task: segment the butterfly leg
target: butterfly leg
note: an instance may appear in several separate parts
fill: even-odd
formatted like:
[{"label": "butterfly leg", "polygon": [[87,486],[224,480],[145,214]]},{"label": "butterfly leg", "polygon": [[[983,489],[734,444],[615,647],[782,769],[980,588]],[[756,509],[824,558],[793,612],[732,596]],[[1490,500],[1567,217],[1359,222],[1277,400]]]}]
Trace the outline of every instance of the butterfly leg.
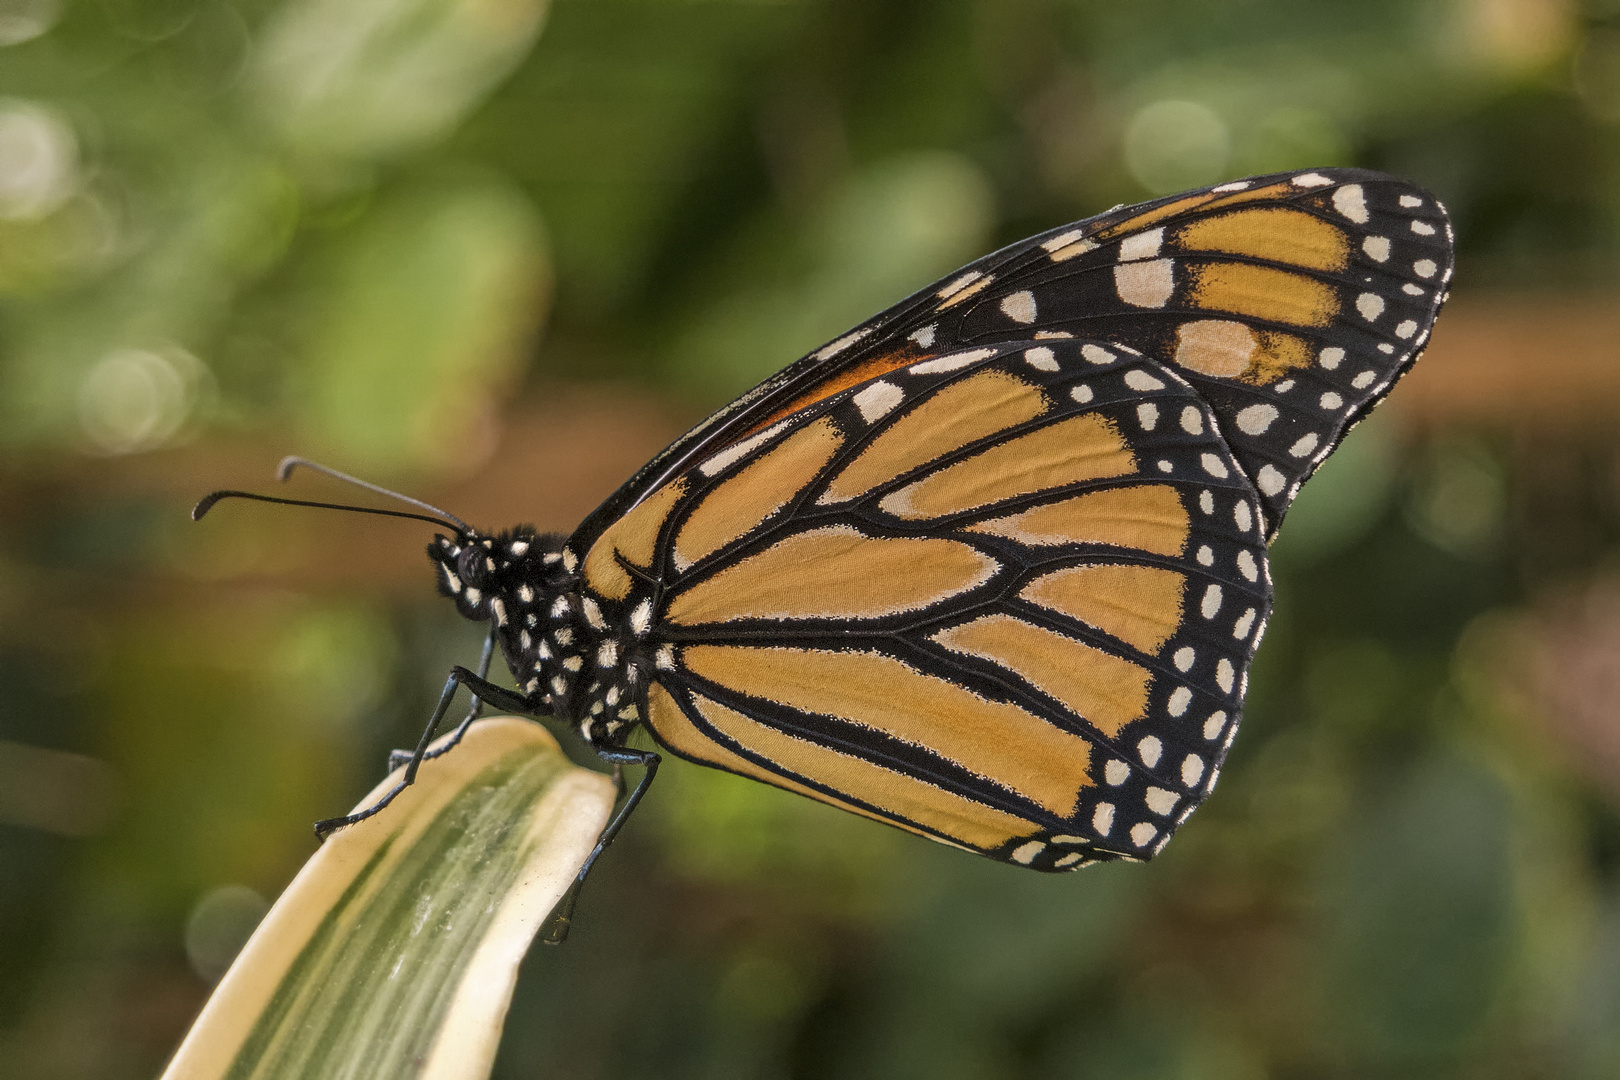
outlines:
[{"label": "butterfly leg", "polygon": [[549,944],[559,944],[567,937],[575,904],[579,893],[596,860],[611,843],[641,800],[656,774],[661,758],[657,752],[620,748],[598,748],[597,752],[601,758],[614,764],[615,778],[622,794],[624,790],[623,766],[629,764],[643,766],[645,772],[604,829],[574,880],[550,914],[542,940]]},{"label": "butterfly leg", "polygon": [[[469,711],[451,738],[442,746],[429,750],[422,756],[422,760],[430,760],[446,753],[458,745],[470,726],[482,714],[483,700],[475,693],[471,698]],[[481,679],[487,679],[496,638],[496,629],[492,626],[483,646],[477,674]],[[387,768],[391,772],[415,759],[416,751],[409,749],[394,749],[389,754]]]},{"label": "butterfly leg", "polygon": [[450,706],[459,687],[464,685],[481,700],[511,711],[530,713],[535,711],[533,703],[524,695],[495,685],[464,667],[456,666],[451,671],[432,716],[406,766],[405,774],[399,783],[374,804],[350,815],[318,821],[315,825],[316,836],[322,840],[339,828],[359,822],[376,814],[388,805],[407,787],[412,784],[434,734]]}]

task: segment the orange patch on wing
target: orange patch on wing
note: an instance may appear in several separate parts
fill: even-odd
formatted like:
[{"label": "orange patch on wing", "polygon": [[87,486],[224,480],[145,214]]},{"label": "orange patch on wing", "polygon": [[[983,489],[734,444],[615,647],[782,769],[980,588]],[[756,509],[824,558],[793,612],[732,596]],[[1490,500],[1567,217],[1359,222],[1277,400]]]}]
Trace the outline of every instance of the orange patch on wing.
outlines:
[{"label": "orange patch on wing", "polygon": [[635,566],[649,567],[664,522],[685,491],[685,479],[678,479],[661,487],[603,531],[584,558],[583,570],[586,583],[600,595],[617,601],[630,594],[632,579],[615,557],[615,552]]},{"label": "orange patch on wing", "polygon": [[982,658],[1011,670],[1068,707],[1112,739],[1127,724],[1146,715],[1151,674],[1141,666],[1061,634],[1003,614],[988,615],[934,634],[933,639],[950,650]]},{"label": "orange patch on wing", "polygon": [[1323,271],[1341,271],[1349,265],[1350,239],[1346,233],[1332,224],[1302,210],[1282,207],[1244,209],[1196,219],[1179,228],[1172,243],[1181,250],[1248,256]]},{"label": "orange patch on wing", "polygon": [[798,430],[761,457],[709,491],[679,529],[674,548],[676,567],[682,570],[749,532],[781,509],[817,475],[842,445],[843,438],[834,422],[824,417]]},{"label": "orange patch on wing", "polygon": [[1303,275],[1252,264],[1221,262],[1188,266],[1193,287],[1187,292],[1190,306],[1301,326],[1326,326],[1339,312],[1339,295],[1332,286]]},{"label": "orange patch on wing", "polygon": [[884,733],[927,750],[1065,817],[1072,815],[1081,789],[1089,784],[1090,742],[1021,707],[985,698],[951,682],[924,674],[896,659],[877,653],[762,647],[692,645],[682,651],[683,662],[694,674],[742,694],[771,701],[806,713],[833,717]]},{"label": "orange patch on wing", "polygon": [[[904,822],[896,821],[829,795],[762,766],[738,754],[697,727],[665,688],[655,682],[649,687],[647,723],[660,742],[687,759],[722,769],[824,802],[850,812],[895,826],[935,840],[939,838]],[[710,700],[694,694],[700,702]]]},{"label": "orange patch on wing", "polygon": [[1047,609],[1060,612],[1107,633],[1147,654],[1156,653],[1181,624],[1186,583],[1183,573],[1156,567],[1116,564],[1097,564],[1063,568],[1032,580],[1019,592],[1020,597]]},{"label": "orange patch on wing", "polygon": [[1065,419],[1001,443],[941,469],[887,495],[879,504],[884,511],[906,520],[919,520],[966,511],[1008,499],[1086,481],[1135,473],[1137,466],[1136,458],[1112,422],[1097,414],[1085,414]]},{"label": "orange patch on wing", "polygon": [[1029,834],[1036,825],[1008,812],[985,805],[896,770],[785,733],[701,695],[693,695],[699,712],[716,730],[791,773],[849,795],[883,811],[881,815],[766,770],[734,754],[728,767],[839,807],[937,839],[917,826],[934,831],[972,849],[991,850]]},{"label": "orange patch on wing", "polygon": [[820,502],[831,503],[858,497],[883,483],[965,445],[1041,416],[1051,407],[1048,397],[1037,387],[1004,372],[993,371],[976,374],[944,386],[881,432],[832,480]]},{"label": "orange patch on wing", "polygon": [[794,534],[696,583],[676,589],[667,608],[667,618],[680,625],[726,622],[741,619],[870,619],[923,608],[981,585],[992,577],[999,566],[995,559],[964,543],[938,538],[869,538],[850,526],[835,526]]},{"label": "orange patch on wing", "polygon": [[1209,376],[1237,379],[1255,385],[1269,385],[1289,372],[1311,365],[1311,344],[1297,336],[1277,331],[1256,329],[1244,323],[1230,320],[1196,320],[1184,323],[1178,329],[1174,360],[1181,367]]},{"label": "orange patch on wing", "polygon": [[1174,488],[1161,483],[1092,492],[967,526],[969,531],[1001,536],[1029,545],[1104,544],[1173,556],[1181,555],[1190,531],[1190,518]]}]

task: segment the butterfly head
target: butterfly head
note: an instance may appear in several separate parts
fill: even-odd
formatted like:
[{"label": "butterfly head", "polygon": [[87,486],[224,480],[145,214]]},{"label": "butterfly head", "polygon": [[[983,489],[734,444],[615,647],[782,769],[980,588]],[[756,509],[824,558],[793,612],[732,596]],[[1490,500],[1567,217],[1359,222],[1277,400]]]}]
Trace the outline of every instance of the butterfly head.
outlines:
[{"label": "butterfly head", "polygon": [[538,535],[532,526],[522,526],[490,537],[471,532],[453,537],[439,536],[428,547],[428,555],[436,565],[440,593],[455,600],[461,615],[482,623],[494,616],[499,624],[506,621],[500,616],[514,607],[514,601],[521,597],[524,607],[533,602],[537,590],[543,590],[547,581],[560,573],[562,536]]}]

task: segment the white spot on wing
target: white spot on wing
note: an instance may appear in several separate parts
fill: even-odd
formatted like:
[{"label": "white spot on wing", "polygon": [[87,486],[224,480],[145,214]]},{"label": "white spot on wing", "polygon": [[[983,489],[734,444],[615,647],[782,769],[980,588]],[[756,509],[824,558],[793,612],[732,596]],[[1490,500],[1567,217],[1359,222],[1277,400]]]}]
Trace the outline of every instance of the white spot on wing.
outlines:
[{"label": "white spot on wing", "polygon": [[1092,819],[1093,830],[1100,836],[1106,837],[1113,826],[1115,809],[1113,804],[1104,802],[1096,805]]},{"label": "white spot on wing", "polygon": [[1216,711],[1207,719],[1203,728],[1203,734],[1206,740],[1214,740],[1218,738],[1224,728],[1227,718],[1224,711]]},{"label": "white spot on wing", "polygon": [[869,335],[873,332],[873,328],[866,328],[849,333],[825,346],[812,355],[818,360],[824,360],[836,355]]},{"label": "white spot on wing", "polygon": [[1032,292],[1025,290],[1008,295],[1002,299],[999,306],[1002,313],[1012,320],[1021,324],[1028,324],[1034,322],[1036,317],[1036,303]]},{"label": "white spot on wing", "polygon": [[1030,841],[1015,849],[1011,854],[1012,860],[1022,865],[1029,865],[1040,852],[1044,850],[1045,844],[1040,841]]},{"label": "white spot on wing", "polygon": [[995,354],[995,349],[984,348],[946,355],[912,365],[908,370],[911,374],[931,374],[953,371],[970,365]]},{"label": "white spot on wing", "polygon": [[1156,766],[1162,753],[1162,742],[1155,736],[1149,735],[1140,740],[1137,746],[1138,753],[1141,760],[1149,769]]},{"label": "white spot on wing", "polygon": [[1150,810],[1161,816],[1168,815],[1174,808],[1179,799],[1179,795],[1171,791],[1157,787],[1149,787],[1146,792],[1144,801]]},{"label": "white spot on wing", "polygon": [[1110,759],[1105,766],[1105,780],[1111,786],[1117,786],[1123,783],[1129,778],[1130,772],[1129,766],[1123,761],[1116,759]]},{"label": "white spot on wing", "polygon": [[1072,399],[1081,404],[1086,404],[1092,401],[1094,397],[1094,393],[1091,387],[1086,384],[1081,384],[1072,388],[1070,392]]},{"label": "white spot on wing", "polygon": [[1373,293],[1362,293],[1357,297],[1356,304],[1357,311],[1367,320],[1374,321],[1384,310],[1384,300],[1379,296]]},{"label": "white spot on wing", "polygon": [[1335,411],[1343,406],[1343,398],[1337,392],[1329,391],[1322,394],[1319,400],[1319,404],[1322,409],[1329,411]]},{"label": "white spot on wing", "polygon": [[1210,584],[1206,589],[1201,602],[1201,613],[1205,619],[1211,619],[1219,612],[1222,602],[1222,588],[1217,584]]},{"label": "white spot on wing", "polygon": [[1381,236],[1368,236],[1364,238],[1362,246],[1365,253],[1375,261],[1384,262],[1389,258],[1391,247],[1389,238]]},{"label": "white spot on wing", "polygon": [[1418,220],[1413,220],[1410,225],[1411,231],[1416,234],[1426,236],[1430,236],[1434,235],[1436,231],[1434,227],[1428,223]]},{"label": "white spot on wing", "polygon": [[1185,714],[1192,698],[1191,690],[1184,686],[1178,686],[1170,695],[1167,705],[1167,710],[1172,717],[1179,717]]},{"label": "white spot on wing", "polygon": [[1158,255],[1163,241],[1163,226],[1127,237],[1120,242],[1118,258],[1119,263],[1152,258]]},{"label": "white spot on wing", "polygon": [[1037,370],[1052,372],[1058,371],[1060,366],[1050,348],[1042,346],[1026,350],[1024,354],[1025,361]]},{"label": "white spot on wing", "polygon": [[1331,179],[1314,172],[1294,176],[1291,182],[1297,187],[1314,187],[1327,185],[1332,183]]},{"label": "white spot on wing", "polygon": [[891,383],[881,380],[871,384],[855,394],[852,399],[864,419],[869,423],[874,422],[894,409],[904,399],[904,393],[899,387]]},{"label": "white spot on wing", "polygon": [[1220,457],[1213,453],[1206,452],[1201,455],[1201,463],[1205,471],[1214,477],[1224,479],[1229,475],[1227,467]]},{"label": "white spot on wing", "polygon": [[1143,847],[1154,839],[1158,832],[1157,828],[1148,822],[1140,822],[1130,829],[1130,838],[1137,847]]},{"label": "white spot on wing", "polygon": [[1089,343],[1082,346],[1081,352],[1084,359],[1093,364],[1100,365],[1113,364],[1117,358],[1114,354],[1099,346]]},{"label": "white spot on wing", "polygon": [[1413,270],[1420,277],[1427,279],[1433,277],[1437,270],[1437,265],[1433,260],[1427,259],[1419,259],[1413,265]]},{"label": "white spot on wing", "polygon": [[931,324],[913,332],[909,337],[911,341],[924,348],[931,347],[934,342],[937,328],[935,324]]},{"label": "white spot on wing", "polygon": [[1246,549],[1241,549],[1236,556],[1236,563],[1243,577],[1251,583],[1258,581],[1258,565],[1252,553]]},{"label": "white spot on wing", "polygon": [[1410,339],[1416,332],[1418,325],[1416,321],[1408,319],[1403,321],[1397,325],[1394,332],[1397,337],[1403,339]]},{"label": "white spot on wing", "polygon": [[1253,525],[1251,508],[1248,502],[1241,499],[1234,504],[1234,521],[1241,532],[1248,532]]},{"label": "white spot on wing", "polygon": [[1246,640],[1253,626],[1257,613],[1256,609],[1249,607],[1234,625],[1233,637],[1238,640]]},{"label": "white spot on wing", "polygon": [[1333,205],[1346,218],[1357,224],[1366,224],[1369,219],[1369,215],[1362,187],[1358,183],[1341,187],[1334,192],[1332,198]]},{"label": "white spot on wing", "polygon": [[1195,786],[1202,777],[1205,767],[1202,758],[1194,754],[1190,754],[1182,761],[1181,774],[1183,785],[1190,788]]},{"label": "white spot on wing", "polygon": [[1422,206],[1422,198],[1412,195],[1402,195],[1399,199],[1399,205],[1404,208],[1416,208]]},{"label": "white spot on wing", "polygon": [[967,287],[985,277],[982,271],[969,271],[941,288],[936,294],[939,299],[946,300],[960,292]]},{"label": "white spot on wing", "polygon": [[1116,290],[1121,300],[1136,307],[1149,308],[1160,308],[1169,300],[1174,290],[1173,260],[1165,259],[1117,264],[1114,269],[1114,278]]},{"label": "white spot on wing", "polygon": [[1201,435],[1203,431],[1203,416],[1195,406],[1188,405],[1183,409],[1180,420],[1182,429],[1190,435]]},{"label": "white spot on wing", "polygon": [[1124,374],[1124,382],[1129,388],[1142,392],[1161,390],[1165,388],[1165,383],[1141,369],[1131,369]]},{"label": "white spot on wing", "polygon": [[1217,663],[1216,676],[1216,682],[1223,692],[1230,694],[1235,686],[1235,669],[1229,659],[1223,658]]},{"label": "white spot on wing", "polygon": [[1316,433],[1310,432],[1302,436],[1290,447],[1289,452],[1293,457],[1306,457],[1318,446],[1319,438]]},{"label": "white spot on wing", "polygon": [[1191,668],[1196,658],[1194,649],[1189,646],[1183,646],[1172,656],[1172,662],[1178,670],[1185,673]]},{"label": "white spot on wing", "polygon": [[1138,405],[1137,410],[1138,421],[1144,431],[1153,431],[1158,418],[1158,410],[1155,404],[1148,402]]},{"label": "white spot on wing", "polygon": [[1251,436],[1261,436],[1279,416],[1279,409],[1269,404],[1254,404],[1239,410],[1236,417],[1238,426],[1242,432]]},{"label": "white spot on wing", "polygon": [[759,433],[732,445],[713,455],[700,464],[699,469],[705,476],[714,476],[783,430],[790,421],[784,420],[772,425]]},{"label": "white spot on wing", "polygon": [[1286,480],[1282,473],[1271,464],[1265,464],[1259,471],[1257,478],[1257,483],[1261,491],[1268,496],[1275,496],[1281,492],[1286,485]]}]

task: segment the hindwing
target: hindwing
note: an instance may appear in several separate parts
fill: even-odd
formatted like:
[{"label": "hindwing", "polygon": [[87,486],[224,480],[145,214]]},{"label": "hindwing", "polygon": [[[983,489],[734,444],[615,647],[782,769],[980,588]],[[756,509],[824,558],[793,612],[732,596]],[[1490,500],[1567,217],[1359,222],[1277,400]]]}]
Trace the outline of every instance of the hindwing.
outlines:
[{"label": "hindwing", "polygon": [[682,757],[782,786],[988,855],[1041,869],[1066,869],[1100,858],[1151,856],[1210,790],[1240,714],[1246,672],[1271,606],[1261,505],[1206,402],[1176,371],[1113,343],[1081,339],[1010,342],[928,357],[805,407],[673,476],[582,553],[586,589],[610,606],[658,596],[649,637],[657,656],[644,716],[657,739]]}]

